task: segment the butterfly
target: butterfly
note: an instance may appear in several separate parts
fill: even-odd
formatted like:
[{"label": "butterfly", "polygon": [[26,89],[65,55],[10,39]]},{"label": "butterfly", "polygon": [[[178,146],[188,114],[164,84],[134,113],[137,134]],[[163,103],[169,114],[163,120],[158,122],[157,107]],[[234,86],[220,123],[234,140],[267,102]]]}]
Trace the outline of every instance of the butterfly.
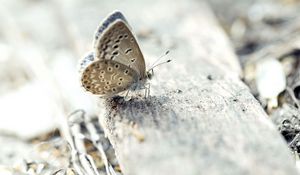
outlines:
[{"label": "butterfly", "polygon": [[146,89],[146,95],[150,92],[146,82],[150,78],[152,74],[150,71],[146,71],[145,61],[136,39],[133,34],[127,21],[121,12],[117,11],[109,15],[99,27],[96,31],[94,39],[94,46],[93,51],[86,55],[80,63],[81,84],[85,90],[95,95],[106,97],[113,96],[127,90]]}]

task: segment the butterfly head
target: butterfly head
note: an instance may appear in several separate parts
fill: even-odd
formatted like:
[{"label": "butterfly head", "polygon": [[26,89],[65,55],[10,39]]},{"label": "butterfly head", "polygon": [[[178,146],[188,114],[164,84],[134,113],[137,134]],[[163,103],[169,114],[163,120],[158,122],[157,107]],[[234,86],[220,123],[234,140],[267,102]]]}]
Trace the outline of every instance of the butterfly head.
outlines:
[{"label": "butterfly head", "polygon": [[167,51],[154,62],[151,67],[147,70],[146,75],[146,79],[147,79],[151,80],[154,75],[154,68],[156,68],[156,67],[161,65],[167,63],[171,62],[171,59],[166,60],[168,61],[159,62],[162,58],[169,54],[169,50]]},{"label": "butterfly head", "polygon": [[151,79],[153,78],[154,74],[154,68],[163,64],[171,62],[170,58],[169,60],[159,63],[151,67],[146,73],[146,79],[152,80]]},{"label": "butterfly head", "polygon": [[151,80],[153,76],[154,73],[152,68],[151,70],[146,72],[146,79],[147,79]]}]

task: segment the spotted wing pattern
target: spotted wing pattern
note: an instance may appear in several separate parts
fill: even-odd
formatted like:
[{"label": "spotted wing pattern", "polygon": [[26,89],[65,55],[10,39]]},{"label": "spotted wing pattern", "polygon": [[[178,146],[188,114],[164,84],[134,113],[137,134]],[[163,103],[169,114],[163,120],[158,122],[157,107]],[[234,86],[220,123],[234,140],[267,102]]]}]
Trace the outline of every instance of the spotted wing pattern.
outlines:
[{"label": "spotted wing pattern", "polygon": [[95,54],[95,59],[102,60],[102,59],[115,61],[131,68],[136,71],[141,79],[145,78],[146,71],[144,59],[137,42],[128,25],[123,15],[119,12],[115,12],[107,18],[104,22],[99,28],[96,33],[94,42]]},{"label": "spotted wing pattern", "polygon": [[[93,94],[103,96],[110,96],[129,89],[131,85],[138,81],[138,76],[136,72],[132,69],[124,65],[112,60],[97,60],[87,64],[83,66],[81,71],[82,73],[81,81],[84,88]],[[91,54],[86,57],[88,61],[90,56],[91,58]]]}]

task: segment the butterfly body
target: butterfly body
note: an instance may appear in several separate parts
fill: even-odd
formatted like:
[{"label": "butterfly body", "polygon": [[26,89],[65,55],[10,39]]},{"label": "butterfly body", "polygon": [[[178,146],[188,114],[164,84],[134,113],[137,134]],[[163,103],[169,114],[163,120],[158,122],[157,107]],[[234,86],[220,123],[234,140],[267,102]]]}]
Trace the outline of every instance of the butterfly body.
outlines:
[{"label": "butterfly body", "polygon": [[94,39],[94,51],[85,56],[80,65],[81,79],[81,83],[85,90],[95,95],[104,96],[112,96],[124,91],[128,90],[145,89],[145,83],[148,77],[146,71],[144,59],[137,42],[124,16],[119,12],[115,12],[107,18],[97,30]]}]

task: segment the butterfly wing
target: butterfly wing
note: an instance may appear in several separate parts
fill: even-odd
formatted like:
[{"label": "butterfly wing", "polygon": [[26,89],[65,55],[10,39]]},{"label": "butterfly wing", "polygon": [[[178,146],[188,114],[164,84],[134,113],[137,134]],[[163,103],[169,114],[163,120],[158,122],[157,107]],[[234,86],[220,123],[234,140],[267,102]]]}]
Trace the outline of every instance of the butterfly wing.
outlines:
[{"label": "butterfly wing", "polygon": [[84,56],[83,59],[82,59],[78,62],[80,63],[79,68],[79,72],[82,73],[87,66],[92,62],[95,60],[94,57],[94,52],[90,52]]},{"label": "butterfly wing", "polygon": [[82,61],[81,70],[81,83],[84,89],[96,95],[106,96],[110,96],[119,93],[128,89],[138,80],[138,76],[136,72],[132,69],[124,65],[119,63],[112,60],[94,60],[94,56],[93,53],[89,53]]},{"label": "butterfly wing", "polygon": [[115,12],[106,19],[96,32],[95,37],[94,43],[95,53],[95,58],[100,60],[104,59],[108,60],[112,60],[127,66],[131,68],[137,72],[140,78],[144,78],[146,74],[145,62],[142,54],[137,42],[126,21],[123,15],[119,12]]},{"label": "butterfly wing", "polygon": [[125,22],[126,24],[127,22],[127,21],[121,12],[117,11],[114,12],[105,19],[101,24],[96,31],[95,36],[94,43],[95,45],[95,42],[99,39],[103,32],[104,31],[113,23],[117,20],[121,20]]}]

